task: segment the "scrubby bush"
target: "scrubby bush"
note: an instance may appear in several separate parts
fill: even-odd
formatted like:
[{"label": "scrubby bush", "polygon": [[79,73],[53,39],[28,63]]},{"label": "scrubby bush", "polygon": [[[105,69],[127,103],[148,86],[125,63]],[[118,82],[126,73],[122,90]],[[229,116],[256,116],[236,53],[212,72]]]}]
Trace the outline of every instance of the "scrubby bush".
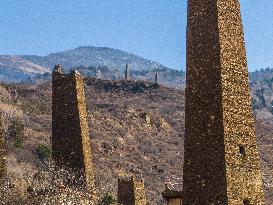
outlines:
[{"label": "scrubby bush", "polygon": [[27,183],[22,179],[17,176],[10,177],[9,175],[8,178],[0,187],[0,205],[7,205],[5,204],[14,205],[37,205],[41,204],[54,205],[61,205],[59,204],[68,205],[94,205],[94,194],[87,190],[85,186],[82,182],[83,179],[71,170],[61,169],[54,165],[53,161],[48,160],[44,165],[43,169],[34,172],[28,180]]},{"label": "scrubby bush", "polygon": [[99,204],[102,205],[106,205],[115,204],[117,201],[114,196],[110,193],[106,193],[102,200],[103,201]]},{"label": "scrubby bush", "polygon": [[43,144],[39,145],[36,149],[36,153],[40,160],[44,161],[49,159],[51,155],[51,151],[49,147],[46,145]]},{"label": "scrubby bush", "polygon": [[8,126],[7,133],[8,137],[12,142],[14,147],[16,148],[20,148],[22,145],[24,141],[25,136],[24,135],[24,124],[18,121],[12,121],[10,125]]}]

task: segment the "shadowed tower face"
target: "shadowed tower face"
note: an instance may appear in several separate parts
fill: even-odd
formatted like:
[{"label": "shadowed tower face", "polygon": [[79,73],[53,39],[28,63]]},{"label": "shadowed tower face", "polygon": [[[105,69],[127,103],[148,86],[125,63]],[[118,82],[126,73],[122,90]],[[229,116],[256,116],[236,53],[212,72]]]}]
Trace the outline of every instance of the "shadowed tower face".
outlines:
[{"label": "shadowed tower face", "polygon": [[187,52],[187,73],[185,131],[185,150],[183,192],[184,190],[183,205],[205,204],[235,205],[244,204],[264,204],[264,198],[259,156],[256,142],[248,78],[247,64],[239,2],[238,0],[188,0]]},{"label": "shadowed tower face", "polygon": [[71,169],[83,176],[88,189],[91,191],[94,185],[92,160],[87,117],[86,103],[84,91],[84,82],[82,76],[77,71],[66,74],[63,73],[60,65],[56,65],[53,72],[52,81],[52,156],[54,160],[59,167],[66,167]]}]

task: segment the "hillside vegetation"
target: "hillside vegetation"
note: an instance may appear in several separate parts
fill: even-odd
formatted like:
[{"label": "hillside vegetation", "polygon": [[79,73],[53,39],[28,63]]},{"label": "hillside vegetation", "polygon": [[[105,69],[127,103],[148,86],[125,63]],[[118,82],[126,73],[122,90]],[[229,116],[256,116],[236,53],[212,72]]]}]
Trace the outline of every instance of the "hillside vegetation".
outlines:
[{"label": "hillside vegetation", "polygon": [[[175,176],[182,177],[184,126],[184,90],[157,85],[146,81],[112,81],[86,78],[86,91],[91,143],[96,177],[97,191],[101,198],[108,192],[115,197],[117,188],[117,177],[121,175],[135,175],[145,181],[149,204],[164,204],[161,195],[166,177]],[[41,170],[47,169],[46,162],[50,160],[49,154],[50,150],[51,128],[51,81],[44,81],[34,84],[1,84],[0,89],[0,108],[3,113],[7,140],[7,149],[8,172],[13,184],[12,189],[23,194],[30,186],[35,188],[33,184],[34,178],[41,175]],[[268,204],[273,204],[273,184],[272,180],[273,168],[273,140],[272,136],[273,126],[268,119],[259,114],[260,110],[256,108],[256,134],[261,155],[266,195]]]}]

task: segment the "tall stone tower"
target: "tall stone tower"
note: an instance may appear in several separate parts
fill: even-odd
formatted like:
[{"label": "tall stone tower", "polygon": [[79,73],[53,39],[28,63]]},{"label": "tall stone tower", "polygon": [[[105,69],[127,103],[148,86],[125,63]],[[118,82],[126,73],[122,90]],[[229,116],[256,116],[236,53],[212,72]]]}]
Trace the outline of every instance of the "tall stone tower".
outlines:
[{"label": "tall stone tower", "polygon": [[125,80],[128,80],[128,76],[129,68],[129,64],[126,64],[125,73]]},{"label": "tall stone tower", "polygon": [[0,112],[0,181],[5,178],[6,172],[6,160],[5,145],[4,130],[2,128],[3,124],[2,126],[2,117]]},{"label": "tall stone tower", "polygon": [[240,10],[239,0],[188,0],[187,52],[187,74],[185,128],[185,150],[183,190],[184,194],[183,199],[183,205],[213,204],[217,205],[264,204],[264,197],[259,156],[255,135],[250,92],[243,31]]},{"label": "tall stone tower", "polygon": [[75,171],[75,173],[81,174],[84,178],[85,183],[88,189],[91,191],[94,185],[94,180],[92,160],[91,150],[87,118],[86,101],[84,91],[84,83],[83,78],[76,70],[68,74],[63,73],[60,65],[56,65],[54,69],[52,79],[52,156],[57,165],[61,167],[66,167]]},{"label": "tall stone tower", "polygon": [[118,181],[118,202],[119,204],[128,205],[146,205],[146,196],[144,184],[141,180],[141,182],[137,182],[134,177],[129,178],[131,179],[119,178]]},{"label": "tall stone tower", "polygon": [[158,83],[158,72],[156,72],[155,77],[155,83]]}]

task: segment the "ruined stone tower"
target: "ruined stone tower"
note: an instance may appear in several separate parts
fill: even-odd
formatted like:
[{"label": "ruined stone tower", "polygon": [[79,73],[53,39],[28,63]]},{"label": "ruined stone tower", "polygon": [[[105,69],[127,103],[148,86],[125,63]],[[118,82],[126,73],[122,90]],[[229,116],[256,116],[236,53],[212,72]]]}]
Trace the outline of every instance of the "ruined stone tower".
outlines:
[{"label": "ruined stone tower", "polygon": [[137,182],[134,178],[134,177],[129,178],[131,179],[119,178],[118,181],[118,202],[119,204],[128,205],[146,205],[146,196],[144,184],[141,180],[141,182]]},{"label": "ruined stone tower", "polygon": [[61,167],[66,167],[74,170],[77,174],[81,174],[84,178],[84,182],[89,190],[92,190],[94,184],[94,180],[92,160],[87,117],[86,103],[84,91],[84,83],[83,78],[76,70],[68,74],[63,73],[59,64],[54,69],[52,79],[52,156],[57,165]]},{"label": "ruined stone tower", "polygon": [[5,145],[4,130],[2,128],[2,117],[0,112],[0,181],[5,177],[6,173],[6,160]]},{"label": "ruined stone tower", "polygon": [[247,66],[243,32],[240,10],[239,0],[188,0],[187,52],[187,74],[185,128],[185,157],[184,164],[183,205],[205,204],[224,205],[264,204],[264,197],[259,156],[255,135]]}]

